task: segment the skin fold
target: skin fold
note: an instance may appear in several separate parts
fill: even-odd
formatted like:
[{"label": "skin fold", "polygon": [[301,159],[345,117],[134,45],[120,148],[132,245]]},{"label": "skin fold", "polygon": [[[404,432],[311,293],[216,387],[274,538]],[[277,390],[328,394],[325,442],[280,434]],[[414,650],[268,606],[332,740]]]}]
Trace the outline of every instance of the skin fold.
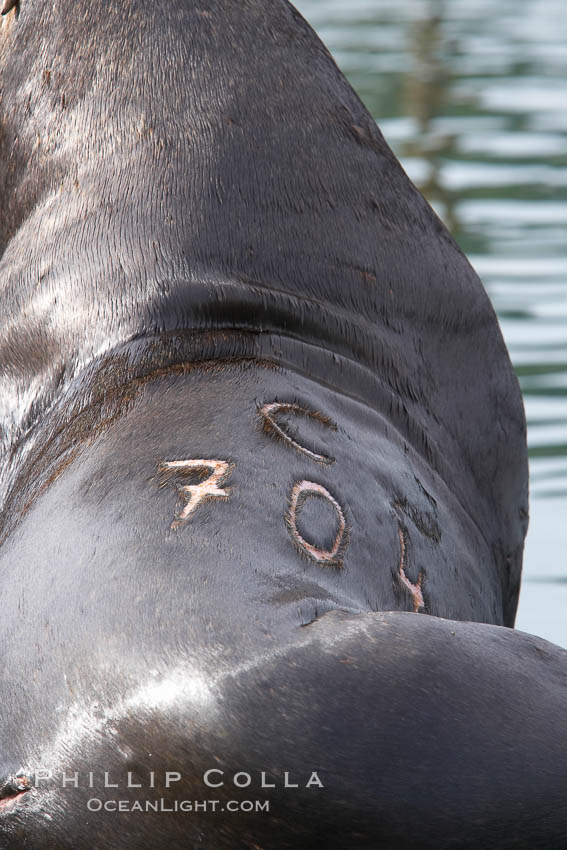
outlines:
[{"label": "skin fold", "polygon": [[[0,849],[13,850],[188,848],[559,848],[566,837],[566,652],[543,640],[513,631],[527,518],[527,457],[521,396],[495,316],[482,284],[444,227],[405,175],[373,121],[309,26],[285,0],[128,0],[107,3],[24,0],[3,16],[0,31],[0,426],[0,697]],[[269,803],[269,809],[248,811],[246,801]],[[135,809],[157,799],[165,811]]]}]

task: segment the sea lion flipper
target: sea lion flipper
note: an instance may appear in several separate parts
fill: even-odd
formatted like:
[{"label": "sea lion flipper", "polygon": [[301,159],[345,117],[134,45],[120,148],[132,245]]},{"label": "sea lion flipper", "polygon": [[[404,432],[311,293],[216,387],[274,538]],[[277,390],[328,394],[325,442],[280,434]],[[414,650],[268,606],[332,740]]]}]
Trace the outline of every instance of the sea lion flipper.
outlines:
[{"label": "sea lion flipper", "polygon": [[[296,805],[295,823],[310,848],[316,828],[323,847],[389,847],[480,846],[525,848],[560,846],[567,827],[566,813],[561,801],[567,767],[566,751],[558,743],[566,736],[565,651],[539,638],[488,624],[459,622],[401,612],[353,615],[337,611],[328,613],[302,630],[301,641],[226,680],[222,704],[231,707],[231,714],[219,712],[216,729],[229,728],[235,753],[248,753],[248,764],[276,764],[282,740],[286,748],[286,771],[301,785],[314,770],[323,787],[313,784],[308,788],[309,803],[298,807],[291,791],[273,792],[283,824],[292,823]],[[343,840],[355,823],[357,844]],[[536,795],[531,777],[541,777]],[[462,842],[463,823],[468,834]]]}]

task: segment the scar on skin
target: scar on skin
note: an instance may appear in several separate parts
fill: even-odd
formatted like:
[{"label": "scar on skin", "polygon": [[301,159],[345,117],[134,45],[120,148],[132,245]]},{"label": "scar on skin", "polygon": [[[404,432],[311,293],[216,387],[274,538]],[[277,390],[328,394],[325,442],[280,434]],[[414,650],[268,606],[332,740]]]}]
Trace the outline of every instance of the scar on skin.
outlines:
[{"label": "scar on skin", "polygon": [[8,810],[17,803],[17,801],[31,789],[32,785],[31,780],[25,776],[20,776],[9,779],[0,789],[0,812]]},{"label": "scar on skin", "polygon": [[[159,472],[164,473],[173,472],[188,473],[203,470],[210,470],[210,475],[204,480],[197,484],[183,485],[178,486],[178,492],[185,504],[181,508],[177,508],[175,517],[171,525],[172,529],[178,528],[186,522],[202,502],[214,499],[227,500],[231,492],[227,489],[219,486],[224,483],[235,467],[234,463],[220,460],[208,459],[190,459],[164,462],[159,465]],[[163,486],[168,482],[164,482]]]},{"label": "scar on skin", "polygon": [[421,569],[418,577],[417,584],[412,583],[406,575],[405,570],[407,566],[406,555],[407,557],[407,550],[406,533],[400,524],[398,524],[398,531],[400,543],[400,561],[398,574],[402,583],[410,593],[413,599],[414,613],[418,613],[420,609],[424,609],[425,605],[422,589],[423,578],[425,574]]},{"label": "scar on skin", "polygon": [[9,12],[15,7],[17,7],[19,0],[5,0],[0,11],[0,15],[5,15]]},{"label": "scar on skin", "polygon": [[335,458],[315,452],[302,445],[295,440],[276,422],[275,417],[280,413],[290,413],[310,418],[335,431],[338,426],[327,417],[319,412],[306,409],[295,403],[284,403],[272,402],[264,405],[260,408],[259,412],[263,419],[264,431],[281,439],[303,454],[315,461],[326,464],[331,464],[335,463]]},{"label": "scar on skin", "polygon": [[19,799],[27,793],[27,788],[26,791],[22,791],[18,792],[13,795],[0,799],[0,811],[4,811],[8,810],[17,803]]},{"label": "scar on skin", "polygon": [[[286,523],[289,532],[296,545],[312,560],[321,565],[341,567],[345,549],[348,542],[348,530],[343,509],[338,502],[324,486],[310,481],[302,480],[293,486],[288,510],[286,514]],[[321,549],[310,543],[300,534],[297,528],[297,521],[303,505],[309,496],[323,498],[331,504],[337,515],[339,522],[339,528],[331,549]]]}]

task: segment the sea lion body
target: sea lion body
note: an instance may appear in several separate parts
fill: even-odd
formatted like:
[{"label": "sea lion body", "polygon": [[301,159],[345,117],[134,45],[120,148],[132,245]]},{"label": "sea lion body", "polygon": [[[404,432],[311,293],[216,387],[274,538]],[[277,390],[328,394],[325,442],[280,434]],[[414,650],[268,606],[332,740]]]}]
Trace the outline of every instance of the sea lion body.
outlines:
[{"label": "sea lion body", "polygon": [[[0,188],[5,199],[1,230],[0,289],[5,319],[0,340],[3,397],[2,638],[4,648],[0,828],[10,848],[267,847],[470,847],[487,835],[493,847],[544,847],[565,832],[559,777],[567,775],[561,754],[534,800],[532,779],[553,758],[549,722],[564,715],[564,653],[543,642],[499,627],[514,625],[527,514],[525,423],[519,390],[492,308],[481,283],[439,220],[408,180],[372,120],[313,32],[289,3],[260,0],[112,3],[103,11],[90,2],[44,4],[27,0],[3,22]],[[140,811],[127,806],[154,799],[192,802],[191,810]],[[271,803],[270,811],[228,810],[242,797]],[[531,699],[544,690],[549,699],[537,715]],[[216,798],[216,810],[193,806]]]}]

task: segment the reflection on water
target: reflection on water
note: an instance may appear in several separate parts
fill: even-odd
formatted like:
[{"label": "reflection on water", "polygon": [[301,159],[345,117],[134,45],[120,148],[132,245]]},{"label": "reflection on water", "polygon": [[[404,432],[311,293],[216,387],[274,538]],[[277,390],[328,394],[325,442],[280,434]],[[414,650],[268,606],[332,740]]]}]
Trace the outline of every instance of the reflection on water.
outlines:
[{"label": "reflection on water", "polygon": [[442,216],[483,279],[496,308],[523,389],[527,411],[531,469],[531,522],[526,549],[523,589],[517,626],[567,646],[567,566],[562,555],[567,549],[567,43],[567,2],[554,0],[396,0],[294,0],[298,7],[320,34],[372,113],[411,177]]}]

